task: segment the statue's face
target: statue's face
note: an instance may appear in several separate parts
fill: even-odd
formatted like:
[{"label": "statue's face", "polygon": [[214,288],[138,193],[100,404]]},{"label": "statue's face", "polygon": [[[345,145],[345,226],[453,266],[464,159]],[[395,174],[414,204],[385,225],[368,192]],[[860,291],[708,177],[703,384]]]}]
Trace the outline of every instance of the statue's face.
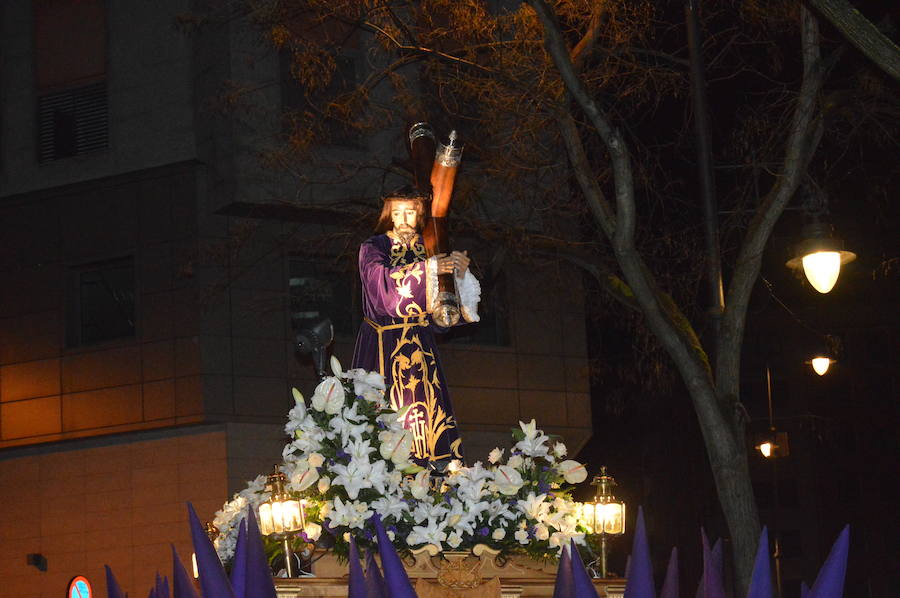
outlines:
[{"label": "statue's face", "polygon": [[416,201],[408,200],[398,200],[392,202],[391,211],[391,215],[394,232],[398,234],[411,234],[416,231],[418,216],[418,205]]}]

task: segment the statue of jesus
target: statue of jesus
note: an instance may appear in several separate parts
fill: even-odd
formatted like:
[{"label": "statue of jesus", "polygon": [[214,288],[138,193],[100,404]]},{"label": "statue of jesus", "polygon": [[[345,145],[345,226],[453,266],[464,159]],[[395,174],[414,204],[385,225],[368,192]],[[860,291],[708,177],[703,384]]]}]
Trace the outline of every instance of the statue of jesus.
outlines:
[{"label": "statue of jesus", "polygon": [[430,314],[437,296],[437,278],[439,274],[454,274],[460,297],[461,323],[478,322],[477,304],[480,299],[480,284],[469,269],[470,261],[466,252],[454,251],[428,258],[420,232],[425,212],[425,202],[420,195],[393,194],[386,197],[374,236],[364,241],[359,250],[359,270],[362,284],[364,321],[359,330],[353,358],[353,367],[379,372],[385,377],[386,394],[394,410],[409,406],[404,424],[413,436],[412,454],[420,464],[462,457],[461,442],[437,352],[435,333],[446,331],[434,323]]}]

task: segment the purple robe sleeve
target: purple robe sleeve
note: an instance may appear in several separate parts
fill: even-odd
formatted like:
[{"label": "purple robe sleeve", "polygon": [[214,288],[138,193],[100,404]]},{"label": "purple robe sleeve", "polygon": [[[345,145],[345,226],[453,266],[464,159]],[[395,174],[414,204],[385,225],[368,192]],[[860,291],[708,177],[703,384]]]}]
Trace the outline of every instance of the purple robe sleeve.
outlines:
[{"label": "purple robe sleeve", "polygon": [[365,309],[367,317],[402,317],[418,315],[427,312],[427,293],[428,277],[426,273],[426,262],[422,261],[402,266],[390,267],[388,255],[373,242],[369,241],[362,244],[359,255],[359,267],[361,279],[365,289]]}]

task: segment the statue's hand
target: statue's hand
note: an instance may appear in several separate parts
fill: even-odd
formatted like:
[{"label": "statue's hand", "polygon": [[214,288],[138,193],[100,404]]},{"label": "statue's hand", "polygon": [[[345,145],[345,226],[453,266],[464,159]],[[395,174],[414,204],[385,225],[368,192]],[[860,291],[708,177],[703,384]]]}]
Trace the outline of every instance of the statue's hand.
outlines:
[{"label": "statue's hand", "polygon": [[443,254],[437,258],[437,274],[447,274],[454,273],[460,277],[465,273],[469,266],[470,260],[467,256],[467,252],[452,251],[449,255]]}]

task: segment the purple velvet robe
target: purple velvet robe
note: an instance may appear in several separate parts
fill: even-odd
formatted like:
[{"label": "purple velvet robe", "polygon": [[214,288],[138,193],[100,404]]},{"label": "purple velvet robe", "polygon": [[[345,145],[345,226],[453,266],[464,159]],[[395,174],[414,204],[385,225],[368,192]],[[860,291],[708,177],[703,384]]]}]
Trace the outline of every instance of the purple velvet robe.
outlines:
[{"label": "purple velvet robe", "polygon": [[421,237],[417,235],[407,246],[390,232],[370,238],[360,246],[359,268],[363,291],[363,309],[365,319],[360,328],[355,348],[352,367],[381,372],[385,376],[386,396],[395,410],[412,404],[403,423],[413,436],[412,455],[418,462],[461,457],[461,444],[446,384],[437,354],[435,332],[444,331],[432,321],[427,304],[429,278],[426,272],[426,253]]}]

